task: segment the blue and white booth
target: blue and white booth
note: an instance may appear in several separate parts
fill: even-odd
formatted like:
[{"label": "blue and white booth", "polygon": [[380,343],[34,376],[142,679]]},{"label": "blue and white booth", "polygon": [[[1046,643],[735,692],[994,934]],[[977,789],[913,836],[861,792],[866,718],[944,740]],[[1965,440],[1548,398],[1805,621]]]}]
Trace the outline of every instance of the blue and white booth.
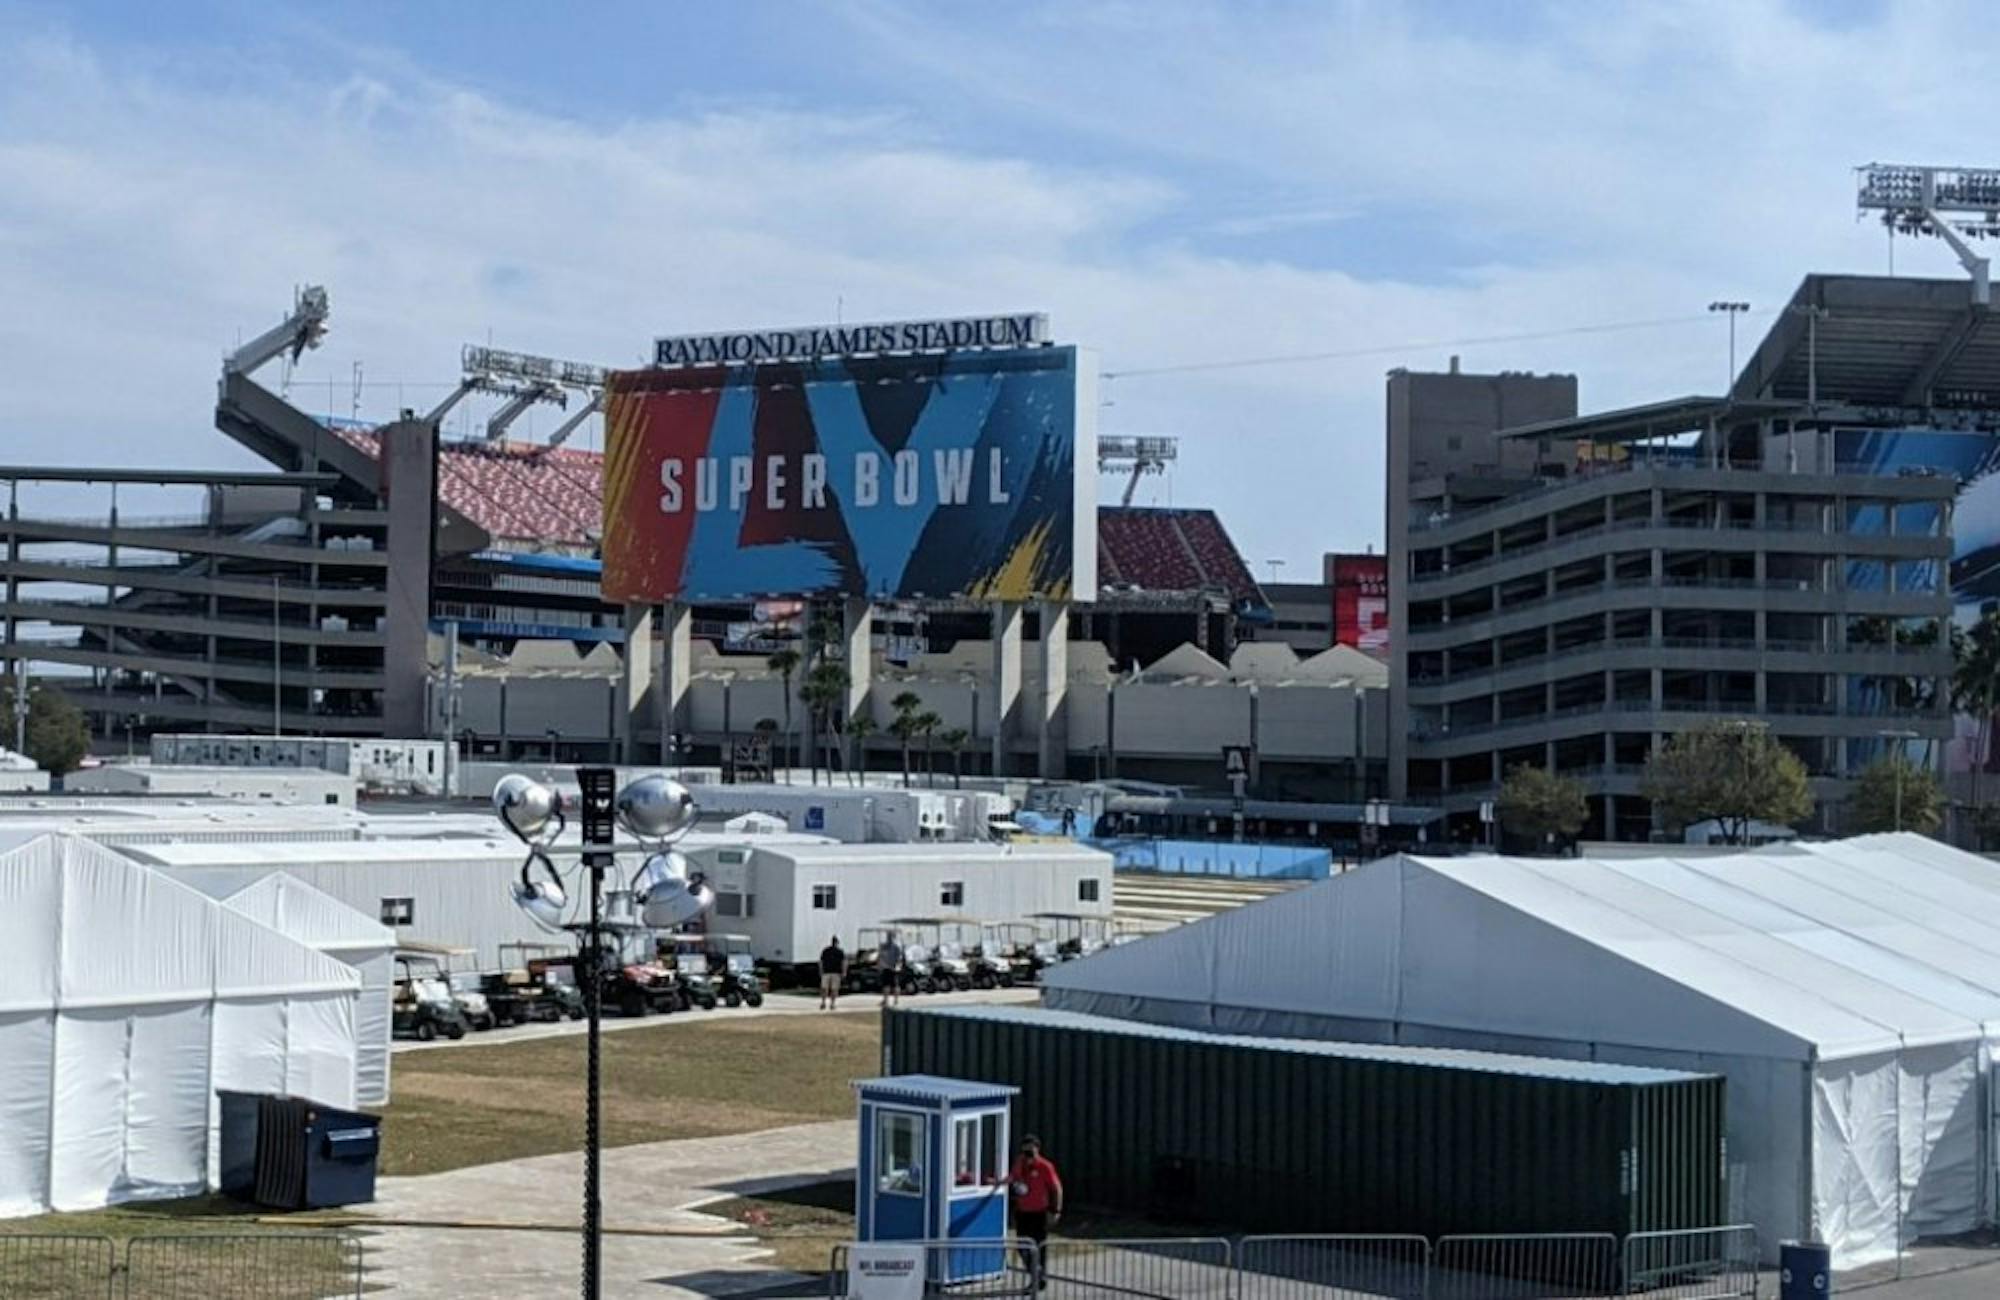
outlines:
[{"label": "blue and white booth", "polygon": [[[858,1241],[1001,1241],[1007,1234],[1008,1175],[1011,1168],[1009,1126],[1011,1100],[1018,1088],[921,1074],[858,1081],[859,1137],[856,1196]],[[1002,1250],[946,1252],[943,1281],[956,1282],[999,1273],[1005,1268]]]}]

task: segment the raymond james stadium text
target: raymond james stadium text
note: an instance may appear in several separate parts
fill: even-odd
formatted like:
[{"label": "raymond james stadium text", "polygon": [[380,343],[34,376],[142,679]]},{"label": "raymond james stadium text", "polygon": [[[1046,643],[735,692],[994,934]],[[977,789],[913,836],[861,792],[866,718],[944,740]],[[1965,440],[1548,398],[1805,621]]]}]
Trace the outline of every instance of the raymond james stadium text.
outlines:
[{"label": "raymond james stadium text", "polygon": [[1046,316],[1034,313],[988,317],[815,327],[657,338],[654,365],[668,367],[808,359],[847,354],[935,351],[1032,346],[1046,338]]},{"label": "raymond james stadium text", "polygon": [[[740,513],[753,498],[770,511],[827,509],[829,488],[827,455],[811,453],[797,455],[703,457],[693,460],[693,507],[699,514],[721,509]],[[855,508],[873,508],[887,499],[897,506],[914,506],[925,497],[925,457],[913,449],[890,454],[864,452],[853,455],[849,477],[830,485],[836,498]],[[929,499],[941,505],[973,504],[978,452],[971,449],[937,449],[929,454]],[[678,514],[686,508],[688,460],[670,457],[661,461],[659,509],[662,514]],[[982,504],[1007,504],[1012,499],[1005,486],[1003,452],[989,449]]]}]

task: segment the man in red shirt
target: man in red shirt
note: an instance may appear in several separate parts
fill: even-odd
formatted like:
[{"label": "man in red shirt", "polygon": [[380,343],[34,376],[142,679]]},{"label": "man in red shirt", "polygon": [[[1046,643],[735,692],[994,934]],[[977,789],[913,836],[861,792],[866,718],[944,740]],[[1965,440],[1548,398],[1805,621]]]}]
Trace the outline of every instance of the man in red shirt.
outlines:
[{"label": "man in red shirt", "polygon": [[1046,1288],[1043,1255],[1050,1227],[1059,1221],[1063,1206],[1064,1188],[1055,1165],[1042,1155],[1039,1139],[1031,1135],[1023,1140],[1018,1157],[1010,1171],[1009,1180],[1017,1236],[1033,1241],[1036,1247],[1032,1269],[1038,1290]]}]

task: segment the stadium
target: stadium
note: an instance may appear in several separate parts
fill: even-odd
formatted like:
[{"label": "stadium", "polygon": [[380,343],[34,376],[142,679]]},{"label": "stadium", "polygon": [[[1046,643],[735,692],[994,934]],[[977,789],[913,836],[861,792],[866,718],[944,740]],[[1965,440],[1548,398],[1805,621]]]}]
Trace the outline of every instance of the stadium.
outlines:
[{"label": "stadium", "polygon": [[[271,375],[321,344],[332,322],[326,289],[299,290],[285,320],[224,358],[215,409],[215,428],[269,465],[261,473],[9,467],[6,657],[63,687],[87,713],[99,749],[135,749],[156,731],[453,738],[479,758],[721,762],[731,739],[786,722],[786,689],[764,660],[802,632],[813,611],[781,588],[688,597],[679,631],[664,629],[641,661],[625,653],[636,606],[606,599],[606,454],[570,444],[587,419],[606,412],[606,370],[482,346],[464,348],[462,381],[434,408],[379,425],[304,410]],[[1097,448],[1097,472],[1128,477],[1122,503],[1095,508],[1094,599],[1013,601],[1006,627],[985,595],[881,592],[869,601],[821,601],[847,620],[849,660],[868,647],[847,711],[872,713],[876,735],[857,737],[853,761],[895,767],[892,697],[913,691],[940,720],[937,733],[962,732],[954,758],[965,774],[1134,779],[1224,789],[1219,753],[1227,746],[1255,745],[1261,786],[1275,797],[1359,802],[1385,787],[1382,694],[1388,671],[1379,660],[1327,641],[1294,650],[1275,638],[1271,602],[1213,510],[1131,505],[1138,480],[1171,464],[1171,439],[1106,437]],[[492,409],[467,438],[441,434],[457,404],[478,396]],[[86,489],[110,504],[82,518],[37,504]],[[538,440],[516,436],[524,412],[560,406],[562,421]],[[195,503],[162,516],[120,502],[169,491]],[[719,472],[686,465],[689,506]],[[986,491],[988,461],[967,476]]]}]

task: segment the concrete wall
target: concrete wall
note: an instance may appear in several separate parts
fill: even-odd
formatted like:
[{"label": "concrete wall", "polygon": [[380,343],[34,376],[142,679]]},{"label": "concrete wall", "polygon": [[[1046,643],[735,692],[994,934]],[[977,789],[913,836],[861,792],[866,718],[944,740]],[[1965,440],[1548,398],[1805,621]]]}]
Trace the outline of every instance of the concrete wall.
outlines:
[{"label": "concrete wall", "polygon": [[382,429],[382,471],[388,498],[387,554],[383,712],[383,734],[394,737],[423,737],[430,730],[426,712],[431,577],[433,565],[436,515],[436,427],[418,421],[405,419]]}]

